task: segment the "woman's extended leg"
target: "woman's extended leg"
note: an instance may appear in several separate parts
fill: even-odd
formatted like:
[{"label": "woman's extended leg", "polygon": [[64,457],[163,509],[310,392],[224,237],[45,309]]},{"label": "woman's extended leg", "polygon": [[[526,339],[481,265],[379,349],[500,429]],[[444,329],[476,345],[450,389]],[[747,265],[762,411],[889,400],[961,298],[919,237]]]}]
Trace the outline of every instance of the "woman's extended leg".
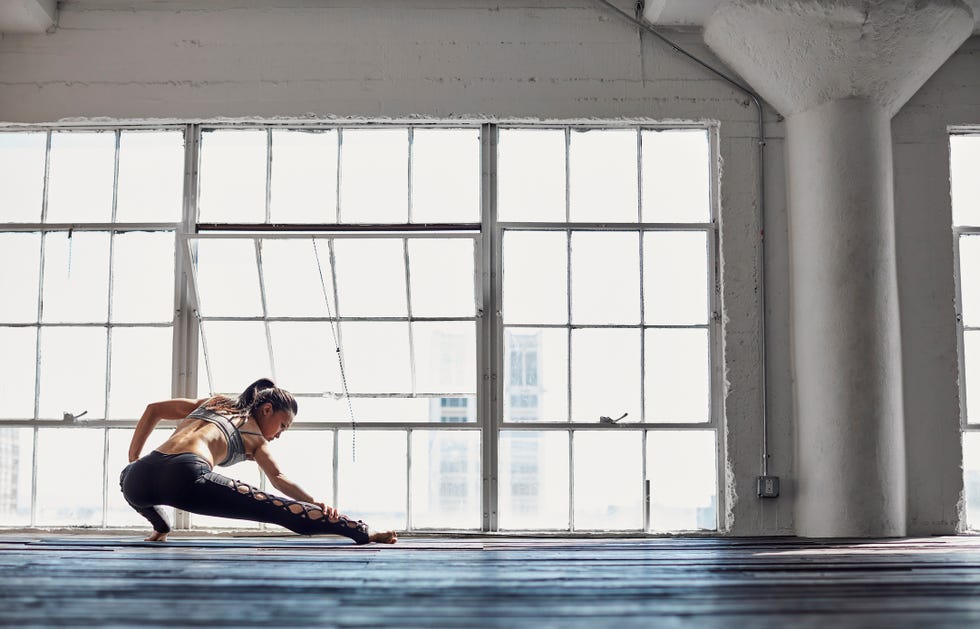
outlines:
[{"label": "woman's extended leg", "polygon": [[354,521],[342,515],[330,519],[318,506],[269,494],[247,484],[213,472],[207,472],[200,477],[178,497],[172,503],[178,508],[205,515],[257,521],[275,524],[304,535],[331,534],[349,537],[359,544],[382,540],[372,540],[367,525],[360,521]]}]

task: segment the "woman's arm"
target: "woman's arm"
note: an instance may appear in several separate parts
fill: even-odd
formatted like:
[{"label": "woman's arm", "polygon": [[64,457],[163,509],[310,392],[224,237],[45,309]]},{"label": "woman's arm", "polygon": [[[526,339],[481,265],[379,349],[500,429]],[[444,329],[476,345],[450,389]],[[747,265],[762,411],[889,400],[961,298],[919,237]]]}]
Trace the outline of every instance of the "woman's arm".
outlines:
[{"label": "woman's arm", "polygon": [[255,451],[253,455],[254,460],[264,472],[275,489],[291,498],[317,505],[326,510],[324,504],[317,501],[297,484],[285,476],[272,456],[267,443],[263,443]]},{"label": "woman's arm", "polygon": [[148,437],[161,419],[182,419],[208,399],[206,398],[201,400],[176,399],[152,403],[147,406],[138,423],[132,438],[129,450],[129,462],[137,460]]}]

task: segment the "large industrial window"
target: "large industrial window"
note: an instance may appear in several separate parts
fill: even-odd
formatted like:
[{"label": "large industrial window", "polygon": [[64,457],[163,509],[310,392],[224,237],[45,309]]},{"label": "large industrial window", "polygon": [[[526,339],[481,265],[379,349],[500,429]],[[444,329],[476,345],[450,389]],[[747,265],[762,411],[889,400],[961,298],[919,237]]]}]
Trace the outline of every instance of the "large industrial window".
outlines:
[{"label": "large industrial window", "polygon": [[963,462],[967,527],[980,530],[980,181],[976,176],[980,163],[980,134],[959,134],[950,136],[951,180],[951,195],[957,268],[957,315],[960,352],[960,402],[963,431]]},{"label": "large industrial window", "polygon": [[[1,390],[7,399],[0,429],[0,525],[141,525],[114,486],[135,421],[148,400],[236,393],[255,378],[268,375],[298,396],[298,422],[274,447],[286,470],[313,494],[382,528],[447,530],[674,531],[717,528],[719,506],[716,257],[711,132],[705,128],[380,125],[314,127],[188,125],[164,129],[12,130],[0,135],[0,167],[16,185],[0,188],[0,284],[8,297],[0,306]],[[245,523],[175,513],[177,527],[249,526]],[[229,472],[242,480],[265,486],[257,467],[242,464]],[[165,440],[169,429],[159,429],[146,448]]]},{"label": "large industrial window", "polygon": [[181,130],[52,130],[0,133],[0,171],[5,175],[0,191],[0,291],[4,295],[0,308],[0,394],[6,401],[0,411],[0,516],[4,525],[121,525],[139,522],[112,483],[112,472],[124,466],[131,427],[148,400],[170,397],[172,391],[176,232],[182,213],[184,138]]}]

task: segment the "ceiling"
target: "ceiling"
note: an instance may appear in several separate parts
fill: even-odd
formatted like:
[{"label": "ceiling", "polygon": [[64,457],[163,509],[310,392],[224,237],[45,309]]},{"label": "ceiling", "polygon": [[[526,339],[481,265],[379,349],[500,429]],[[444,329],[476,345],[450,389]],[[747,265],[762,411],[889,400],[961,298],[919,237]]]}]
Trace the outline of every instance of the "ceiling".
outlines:
[{"label": "ceiling", "polygon": [[[54,27],[57,20],[57,0],[0,0],[0,33],[43,33]],[[665,26],[678,26],[701,27],[716,8],[727,0],[645,0],[644,17],[652,23]],[[973,34],[980,34],[980,0],[962,0],[972,8],[976,21]]]}]

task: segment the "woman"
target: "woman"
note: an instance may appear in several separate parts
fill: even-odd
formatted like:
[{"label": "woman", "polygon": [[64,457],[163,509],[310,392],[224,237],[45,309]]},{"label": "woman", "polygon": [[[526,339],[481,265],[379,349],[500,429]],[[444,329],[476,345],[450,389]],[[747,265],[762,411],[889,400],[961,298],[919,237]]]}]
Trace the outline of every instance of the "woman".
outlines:
[{"label": "woman", "polygon": [[[398,538],[394,531],[373,532],[361,521],[354,522],[311,496],[284,475],[271,455],[269,442],[278,438],[293,422],[298,406],[293,396],[267,379],[259,379],[236,398],[221,396],[200,400],[178,399],[150,404],[139,421],[132,439],[129,452],[130,464],[121,472],[120,485],[127,502],[151,522],[154,531],[145,541],[165,541],[171,529],[158,505],[169,505],[197,514],[258,521],[280,525],[300,534],[335,534],[349,537],[359,544],[372,542],[395,543]],[[255,461],[278,491],[293,499],[275,496],[211,471],[214,466],[232,465],[247,459]],[[171,438],[145,457],[139,457],[148,435],[162,419],[182,419]]]}]

